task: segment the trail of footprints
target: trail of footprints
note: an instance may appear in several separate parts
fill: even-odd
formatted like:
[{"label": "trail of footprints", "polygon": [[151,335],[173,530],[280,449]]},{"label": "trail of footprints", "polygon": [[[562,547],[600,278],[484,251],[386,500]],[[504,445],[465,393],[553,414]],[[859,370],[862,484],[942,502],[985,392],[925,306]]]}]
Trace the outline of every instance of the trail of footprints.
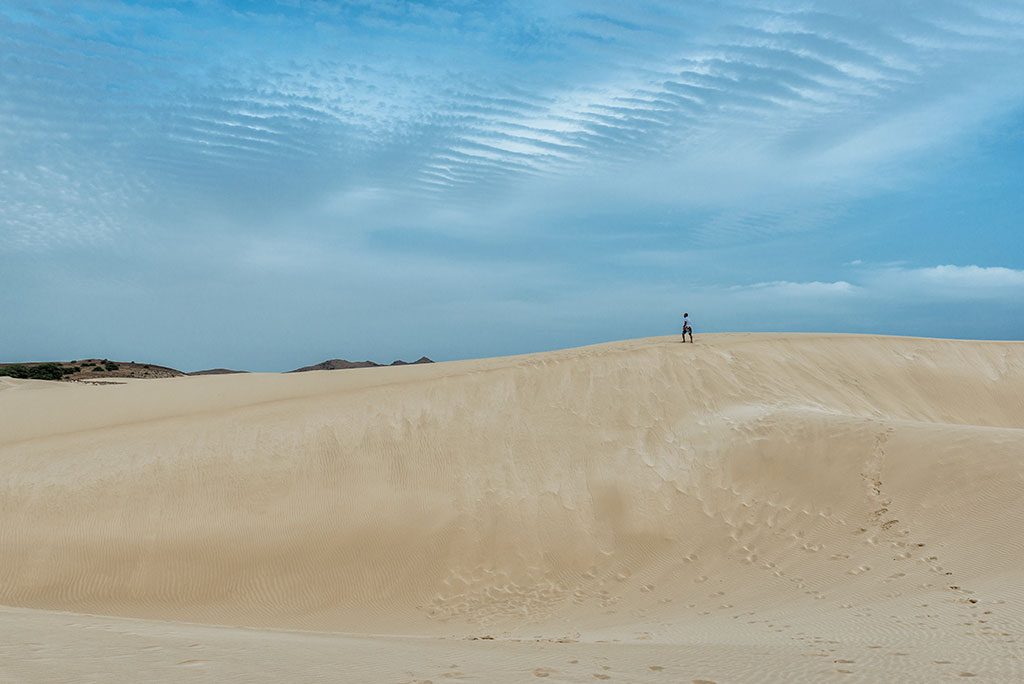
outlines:
[{"label": "trail of footprints", "polygon": [[[867,536],[863,543],[874,546],[885,539],[896,553],[892,557],[893,562],[914,560],[927,566],[928,572],[948,579],[954,572],[944,569],[936,555],[925,555],[917,550],[925,547],[924,543],[903,541],[911,534],[909,529],[894,530],[901,522],[890,515],[891,499],[884,493],[881,473],[885,458],[885,445],[894,428],[888,426],[876,436],[875,447],[862,476],[865,482],[868,497],[877,507],[868,515],[868,527],[860,527],[854,534]],[[947,584],[948,590],[955,595],[954,603],[971,611],[963,625],[975,629],[967,635],[1008,637],[1006,642],[1015,643],[1013,635],[989,625],[993,610],[978,611],[982,606],[979,599],[972,597],[973,592],[956,584]],[[806,635],[795,636],[816,650],[803,654],[812,657],[831,657],[837,653],[840,642]],[[849,666],[856,664],[852,658],[833,658],[834,672],[841,674],[853,674],[854,670]],[[872,565],[862,564],[847,571],[847,575],[858,576],[872,571]],[[887,576],[882,583],[898,582],[908,577],[908,572],[898,571]],[[840,562],[850,560],[850,554],[838,553],[830,556],[829,560]],[[943,666],[956,664],[947,660],[934,660],[931,664]],[[936,613],[928,613],[914,617],[920,619],[941,617]],[[889,617],[896,624],[910,627],[900,618],[894,615]],[[893,657],[907,657],[908,653],[893,650],[889,655]],[[958,677],[975,677],[976,673],[960,670]],[[902,593],[896,591],[888,593],[885,598],[898,598]],[[911,627],[919,628],[928,627],[924,622],[917,622]],[[881,645],[869,645],[868,649],[883,649]],[[926,588],[935,586],[929,582],[919,586]],[[866,608],[862,616],[870,616],[870,610]],[[843,604],[841,608],[852,608],[851,604]],[[929,604],[921,604],[920,608],[929,608]],[[1004,601],[994,601],[1000,605]]]},{"label": "trail of footprints", "polygon": [[[442,620],[457,616],[486,625],[491,618],[514,615],[540,617],[551,614],[563,600],[579,605],[593,600],[610,615],[616,612],[615,607],[622,597],[606,589],[611,578],[622,583],[630,579],[629,570],[623,570],[604,580],[599,580],[595,567],[582,576],[585,581],[597,581],[598,590],[543,580],[526,587],[507,581],[497,586],[489,586],[476,596],[470,583],[458,578],[463,590],[445,597],[437,596],[427,613]],[[949,582],[954,574],[942,565],[936,555],[923,553],[924,543],[905,541],[911,530],[899,528],[900,520],[891,515],[892,500],[884,491],[881,476],[886,456],[885,447],[893,428],[885,427],[876,435],[874,447],[862,474],[868,499],[874,504],[864,526],[853,533],[864,537],[863,544],[875,547],[887,542],[893,551],[892,562],[914,561]],[[964,627],[971,627],[970,635],[1000,638],[1014,644],[1013,635],[993,625],[994,615],[971,591],[950,582],[947,589],[954,594],[955,605],[970,612],[962,615]],[[776,563],[760,557],[752,540],[741,540],[744,527],[750,527],[752,536],[756,528],[722,519],[733,530],[729,535],[741,553],[741,561],[791,583],[795,588],[816,599],[826,599],[825,594],[809,587],[803,578],[786,574]],[[801,634],[793,636],[814,649],[805,656],[832,657],[838,652],[839,642]],[[801,550],[814,554],[824,549],[825,545],[806,538],[801,530],[788,533]],[[834,673],[852,674],[856,660],[848,657],[833,657]],[[888,574],[881,582],[896,585],[908,579],[911,568],[905,567]],[[783,632],[792,626],[767,619],[751,619],[746,624],[763,624],[774,632]],[[713,610],[733,608],[732,604],[724,602],[724,591],[709,593],[707,598],[723,600],[715,609],[697,611],[700,616],[710,616]],[[869,563],[861,563],[847,570],[845,574],[856,577],[872,572],[874,568]],[[555,669],[540,667],[532,672],[536,678],[546,678],[556,673]],[[828,559],[837,562],[850,561],[850,553],[834,553]],[[922,621],[910,626],[897,616],[889,616],[894,623],[907,627],[927,627]],[[595,680],[612,679],[606,668],[592,675]],[[939,618],[939,613],[928,612],[914,617],[919,620]],[[710,580],[706,574],[697,574],[693,581],[698,586]],[[681,559],[685,563],[697,563],[698,557],[692,553]],[[644,593],[654,592],[655,585],[645,584],[638,589]],[[733,615],[733,619],[757,615],[752,611]],[[673,597],[663,597],[656,600],[660,604],[672,603]],[[899,598],[902,593],[894,589],[885,598]],[[633,610],[632,617],[644,617],[645,610]],[[907,653],[892,651],[890,657],[907,657]],[[650,672],[662,672],[663,666],[651,665]],[[788,506],[778,507],[766,501],[772,508],[792,512]],[[871,617],[871,608],[864,608],[861,617]],[[650,639],[650,633],[641,632],[636,639]],[[562,642],[578,640],[578,636],[553,640]],[[950,661],[937,661],[934,665],[955,665]],[[970,677],[975,673],[963,671],[959,676]],[[935,586],[927,581],[919,586],[925,588]],[[687,603],[688,608],[697,609],[698,603]],[[841,604],[841,608],[852,609],[852,604]],[[482,576],[478,571],[469,576]]]}]

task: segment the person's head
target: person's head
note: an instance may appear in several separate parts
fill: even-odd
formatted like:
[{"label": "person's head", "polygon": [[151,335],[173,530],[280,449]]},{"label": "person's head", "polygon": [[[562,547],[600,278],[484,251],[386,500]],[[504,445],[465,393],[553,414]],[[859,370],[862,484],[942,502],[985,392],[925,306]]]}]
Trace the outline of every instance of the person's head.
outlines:
[{"label": "person's head", "polygon": [[684,314],[684,318],[688,317],[688,313],[684,313],[683,316]]}]

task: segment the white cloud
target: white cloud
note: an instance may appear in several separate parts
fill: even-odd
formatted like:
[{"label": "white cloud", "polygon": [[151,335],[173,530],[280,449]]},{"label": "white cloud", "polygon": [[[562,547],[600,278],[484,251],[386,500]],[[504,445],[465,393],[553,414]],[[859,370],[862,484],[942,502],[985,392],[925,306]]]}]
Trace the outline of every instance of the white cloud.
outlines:
[{"label": "white cloud", "polygon": [[853,269],[850,281],[768,281],[749,284],[721,285],[696,288],[692,292],[715,307],[745,307],[756,304],[770,305],[773,310],[790,311],[820,304],[833,308],[836,314],[856,309],[883,310],[941,301],[987,300],[993,303],[1012,304],[1024,301],[1024,271],[1003,267],[943,265],[916,268],[890,265],[861,265]]},{"label": "white cloud", "polygon": [[935,300],[955,300],[1024,298],[1024,271],[1003,267],[986,267],[975,265],[939,265],[919,268],[885,267],[864,273],[865,286],[877,294],[891,297],[898,296],[903,298],[924,297]]},{"label": "white cloud", "polygon": [[781,281],[772,281],[746,285],[734,286],[728,289],[734,292],[756,292],[789,297],[812,297],[843,296],[855,294],[862,288],[845,281],[826,282],[816,281],[803,282]]}]

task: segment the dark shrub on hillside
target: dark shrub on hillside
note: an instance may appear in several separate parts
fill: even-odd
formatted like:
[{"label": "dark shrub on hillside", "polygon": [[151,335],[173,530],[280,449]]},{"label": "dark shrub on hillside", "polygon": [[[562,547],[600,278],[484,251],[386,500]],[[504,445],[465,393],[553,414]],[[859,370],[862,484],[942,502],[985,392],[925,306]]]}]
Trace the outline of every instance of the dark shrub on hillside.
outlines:
[{"label": "dark shrub on hillside", "polygon": [[8,366],[0,368],[0,375],[4,375],[16,378],[23,379],[60,380],[64,375],[61,365],[50,363],[31,366],[17,365]]},{"label": "dark shrub on hillside", "polygon": [[106,362],[104,366],[104,368],[108,371],[115,371],[119,369],[119,365],[115,363],[111,362]]},{"label": "dark shrub on hillside", "polygon": [[26,379],[28,377],[26,368],[21,365],[12,365],[0,367],[0,376],[4,376],[22,379]]},{"label": "dark shrub on hillside", "polygon": [[63,367],[58,364],[43,364],[29,368],[29,374],[31,378],[46,380],[58,380],[62,379],[64,374]]},{"label": "dark shrub on hillside", "polygon": [[95,367],[91,369],[91,372],[103,372],[104,369],[102,367],[98,366]]}]

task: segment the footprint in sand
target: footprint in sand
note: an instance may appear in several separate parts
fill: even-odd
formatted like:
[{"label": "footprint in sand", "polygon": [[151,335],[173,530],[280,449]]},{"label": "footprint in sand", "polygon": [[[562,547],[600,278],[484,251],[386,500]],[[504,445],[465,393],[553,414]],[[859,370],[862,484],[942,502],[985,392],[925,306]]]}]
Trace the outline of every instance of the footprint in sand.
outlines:
[{"label": "footprint in sand", "polygon": [[655,672],[659,672],[664,670],[664,667],[659,665],[650,665],[649,668],[650,670]]},{"label": "footprint in sand", "polygon": [[611,679],[610,675],[598,673],[593,673],[593,678],[600,680],[607,680]]},{"label": "footprint in sand", "polygon": [[694,679],[693,681],[692,679],[692,684],[716,684],[716,682],[712,680],[700,679]]},{"label": "footprint in sand", "polygon": [[534,676],[540,678],[544,678],[549,677],[553,673],[558,671],[551,668],[542,667],[538,667],[532,671]]}]

